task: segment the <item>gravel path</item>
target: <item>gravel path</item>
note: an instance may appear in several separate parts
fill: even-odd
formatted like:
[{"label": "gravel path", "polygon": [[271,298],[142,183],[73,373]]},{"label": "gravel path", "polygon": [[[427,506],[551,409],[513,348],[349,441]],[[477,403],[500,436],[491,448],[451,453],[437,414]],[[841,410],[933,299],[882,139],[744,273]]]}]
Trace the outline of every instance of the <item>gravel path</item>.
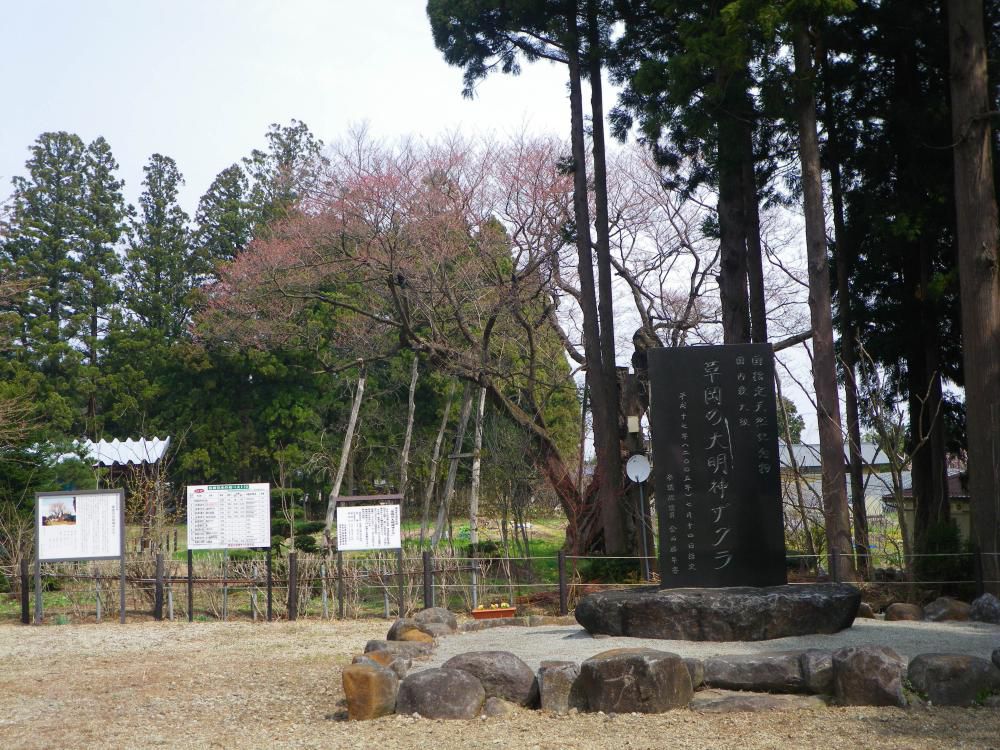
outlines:
[{"label": "gravel path", "polygon": [[[904,748],[915,750],[1000,747],[1000,711],[983,709],[944,709],[833,708],[785,713],[712,715],[680,710],[660,715],[581,715],[563,718],[519,709],[510,718],[451,722],[392,717],[370,722],[345,722],[340,671],[369,639],[383,637],[390,623],[381,620],[337,623],[308,621],[293,623],[144,623],[29,627],[0,625],[0,748],[15,750],[51,748],[272,748],[450,750],[469,748],[543,750],[643,750],[647,748],[793,748],[799,749]],[[515,629],[489,634],[505,638],[504,646],[566,640],[562,628]],[[443,638],[441,649],[472,645],[475,636]],[[612,642],[571,639],[601,650]],[[951,639],[934,650],[951,650]]]},{"label": "gravel path", "polygon": [[515,653],[533,668],[537,669],[541,661],[553,659],[581,662],[592,655],[614,648],[627,647],[647,647],[694,657],[760,653],[811,648],[831,650],[847,646],[870,645],[887,645],[908,659],[923,653],[958,653],[990,658],[993,650],[1000,647],[1000,626],[973,622],[887,622],[879,620],[857,619],[851,628],[836,634],[785,638],[753,642],[702,642],[610,637],[593,638],[578,626],[518,627],[499,627],[440,639],[438,648],[428,666],[438,666],[452,656],[468,651],[507,650]]}]

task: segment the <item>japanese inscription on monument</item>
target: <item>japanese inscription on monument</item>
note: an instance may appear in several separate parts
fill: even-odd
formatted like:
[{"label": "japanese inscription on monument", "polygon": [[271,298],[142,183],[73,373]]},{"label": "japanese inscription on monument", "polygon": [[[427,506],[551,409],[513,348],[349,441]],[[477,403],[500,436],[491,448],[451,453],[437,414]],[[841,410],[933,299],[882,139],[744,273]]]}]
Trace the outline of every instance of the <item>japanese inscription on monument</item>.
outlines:
[{"label": "japanese inscription on monument", "polygon": [[786,583],[783,527],[778,456],[773,352],[769,343],[660,349],[649,350],[650,418],[657,508],[659,519],[662,587],[772,586]]}]

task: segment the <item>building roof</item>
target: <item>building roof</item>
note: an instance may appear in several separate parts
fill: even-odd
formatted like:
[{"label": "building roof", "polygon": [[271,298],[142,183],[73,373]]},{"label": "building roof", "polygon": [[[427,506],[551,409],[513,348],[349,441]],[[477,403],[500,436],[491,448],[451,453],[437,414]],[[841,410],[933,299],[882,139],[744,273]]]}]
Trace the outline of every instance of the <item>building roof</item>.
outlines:
[{"label": "building roof", "polygon": [[[796,444],[792,443],[791,447],[795,462],[801,471],[817,471],[821,470],[820,448],[819,444]],[[862,462],[868,466],[889,464],[887,457],[875,443],[861,443],[860,447]],[[783,468],[791,468],[788,452],[788,445],[783,441],[779,441],[779,460]],[[844,450],[845,466],[849,461],[849,451],[846,445]]]},{"label": "building roof", "polygon": [[141,438],[134,440],[128,438],[123,441],[116,439],[110,441],[102,440],[95,442],[88,440],[83,443],[86,458],[92,465],[109,466],[118,466],[132,464],[155,464],[163,458],[169,447],[171,439],[169,436],[162,439],[155,437],[149,439]]}]

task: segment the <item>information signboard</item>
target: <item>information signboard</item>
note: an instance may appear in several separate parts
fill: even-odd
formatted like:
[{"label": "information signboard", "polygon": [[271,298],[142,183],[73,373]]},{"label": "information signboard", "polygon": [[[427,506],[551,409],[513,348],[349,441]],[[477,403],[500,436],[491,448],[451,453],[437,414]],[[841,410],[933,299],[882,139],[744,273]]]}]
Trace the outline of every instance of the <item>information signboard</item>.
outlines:
[{"label": "information signboard", "polygon": [[401,548],[400,505],[374,505],[372,506],[337,506],[337,551],[352,551]]},{"label": "information signboard", "polygon": [[785,555],[779,467],[773,352],[769,343],[653,349],[649,350],[650,412],[654,482],[659,523],[661,579],[663,587],[772,586],[786,583]]},{"label": "information signboard", "polygon": [[189,549],[270,548],[270,485],[265,483],[187,486],[187,536]]},{"label": "information signboard", "polygon": [[41,493],[36,494],[36,525],[38,545],[38,562],[83,560],[112,559],[122,557],[124,530],[124,499],[122,490],[76,491]]}]

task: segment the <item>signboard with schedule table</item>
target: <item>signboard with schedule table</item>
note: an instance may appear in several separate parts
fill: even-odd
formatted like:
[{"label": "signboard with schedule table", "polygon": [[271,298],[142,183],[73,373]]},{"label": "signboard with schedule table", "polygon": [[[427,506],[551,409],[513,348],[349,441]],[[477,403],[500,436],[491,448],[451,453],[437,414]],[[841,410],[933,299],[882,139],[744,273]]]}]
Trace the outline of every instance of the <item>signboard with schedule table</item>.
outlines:
[{"label": "signboard with schedule table", "polygon": [[270,548],[270,486],[266,483],[205,485],[187,487],[187,519],[188,549],[193,550],[250,548]]}]

